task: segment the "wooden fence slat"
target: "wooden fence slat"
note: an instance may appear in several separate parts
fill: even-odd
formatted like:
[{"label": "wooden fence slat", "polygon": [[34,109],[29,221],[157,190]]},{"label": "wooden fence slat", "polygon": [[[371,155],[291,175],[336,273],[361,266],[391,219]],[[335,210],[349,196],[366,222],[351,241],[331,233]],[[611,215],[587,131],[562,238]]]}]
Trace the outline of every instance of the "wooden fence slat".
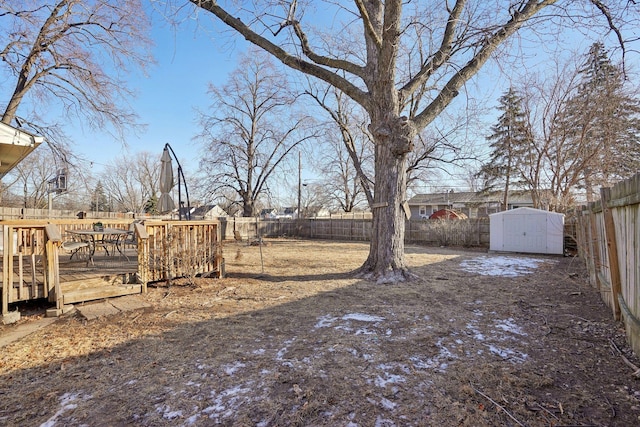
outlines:
[{"label": "wooden fence slat", "polygon": [[[602,298],[612,309],[615,319],[623,319],[629,342],[636,354],[640,354],[640,290],[640,173],[628,179],[620,182],[609,188],[600,188],[601,200],[590,204],[581,213],[578,224],[580,229],[577,233],[582,254],[589,273],[589,280],[592,285],[600,288]],[[608,292],[602,285],[609,282],[611,287]]]}]

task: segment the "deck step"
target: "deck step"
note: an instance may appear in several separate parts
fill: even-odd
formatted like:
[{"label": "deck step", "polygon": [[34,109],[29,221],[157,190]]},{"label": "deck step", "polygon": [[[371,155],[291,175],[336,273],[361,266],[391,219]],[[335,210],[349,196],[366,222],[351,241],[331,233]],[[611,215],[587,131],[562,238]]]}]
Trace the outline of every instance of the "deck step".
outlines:
[{"label": "deck step", "polygon": [[135,273],[123,273],[121,274],[112,274],[95,276],[87,275],[75,275],[68,277],[68,279],[61,283],[62,301],[64,305],[134,294],[142,293],[142,285],[136,282]]},{"label": "deck step", "polygon": [[76,303],[121,296],[142,293],[142,285],[138,284],[128,284],[126,285],[108,285],[79,289],[63,291],[63,303],[64,305]]}]

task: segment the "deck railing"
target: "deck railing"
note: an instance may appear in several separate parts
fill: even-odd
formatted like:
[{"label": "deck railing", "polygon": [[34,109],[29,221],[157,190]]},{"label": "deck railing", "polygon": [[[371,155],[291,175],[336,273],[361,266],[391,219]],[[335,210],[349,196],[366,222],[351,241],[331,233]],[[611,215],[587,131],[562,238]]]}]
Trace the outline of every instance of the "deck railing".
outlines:
[{"label": "deck railing", "polygon": [[158,221],[149,220],[142,223],[127,219],[53,220],[18,220],[0,221],[2,228],[2,239],[0,246],[3,258],[2,267],[2,316],[5,321],[9,313],[9,304],[17,302],[41,298],[47,298],[56,304],[57,314],[62,310],[62,292],[60,288],[60,269],[59,258],[62,242],[72,238],[70,231],[91,228],[96,221],[100,221],[105,228],[132,229],[136,238],[132,245],[137,250],[137,279],[142,285],[142,292],[146,292],[146,286],[149,282],[201,275],[222,277],[224,268],[218,223],[210,221]]},{"label": "deck railing", "polygon": [[147,237],[142,240],[142,245],[139,251],[139,270],[143,283],[165,280],[170,280],[177,277],[194,277],[198,275],[214,275],[221,276],[223,271],[222,249],[220,243],[218,222],[196,221],[149,221],[143,223]]},{"label": "deck railing", "polygon": [[2,223],[2,252],[3,256],[2,269],[2,311],[3,321],[9,313],[9,303],[41,298],[48,298],[52,301],[56,301],[56,290],[59,294],[59,284],[58,247],[60,243],[60,234],[57,227],[45,224],[37,225]]}]

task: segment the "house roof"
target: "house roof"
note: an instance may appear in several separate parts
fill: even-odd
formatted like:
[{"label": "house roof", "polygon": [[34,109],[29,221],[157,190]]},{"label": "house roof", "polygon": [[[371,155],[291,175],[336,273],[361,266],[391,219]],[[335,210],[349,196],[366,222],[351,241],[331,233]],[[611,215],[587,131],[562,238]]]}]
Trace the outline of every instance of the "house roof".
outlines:
[{"label": "house roof", "polygon": [[[409,205],[436,205],[459,204],[476,204],[499,203],[503,201],[503,191],[493,191],[491,192],[451,192],[437,193],[417,194],[408,201]],[[509,204],[524,203],[533,203],[529,191],[513,190],[509,192]]]},{"label": "house roof", "polygon": [[201,205],[203,206],[196,207],[191,213],[192,216],[204,216],[211,211],[217,208],[222,212],[224,212],[224,210],[217,205]]},{"label": "house roof", "polygon": [[44,138],[31,133],[0,122],[0,178],[2,177],[17,165],[21,161],[44,141]]}]

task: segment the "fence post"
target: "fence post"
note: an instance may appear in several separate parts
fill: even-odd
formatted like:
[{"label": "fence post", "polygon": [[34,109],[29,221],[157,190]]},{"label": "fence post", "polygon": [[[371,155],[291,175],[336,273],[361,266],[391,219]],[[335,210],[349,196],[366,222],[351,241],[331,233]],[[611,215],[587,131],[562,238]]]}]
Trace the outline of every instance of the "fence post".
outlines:
[{"label": "fence post", "polygon": [[609,207],[609,202],[611,198],[611,188],[600,188],[602,207],[604,218],[606,244],[608,251],[608,258],[610,270],[612,298],[612,305],[614,320],[620,320],[620,307],[618,298],[621,293],[621,281],[618,260],[617,245],[615,233],[615,227],[612,213]]},{"label": "fence post", "polygon": [[602,286],[600,276],[601,258],[599,245],[597,225],[597,216],[595,212],[595,203],[592,202],[588,205],[589,239],[588,239],[591,258],[593,277],[593,283],[599,292],[602,292]]}]

